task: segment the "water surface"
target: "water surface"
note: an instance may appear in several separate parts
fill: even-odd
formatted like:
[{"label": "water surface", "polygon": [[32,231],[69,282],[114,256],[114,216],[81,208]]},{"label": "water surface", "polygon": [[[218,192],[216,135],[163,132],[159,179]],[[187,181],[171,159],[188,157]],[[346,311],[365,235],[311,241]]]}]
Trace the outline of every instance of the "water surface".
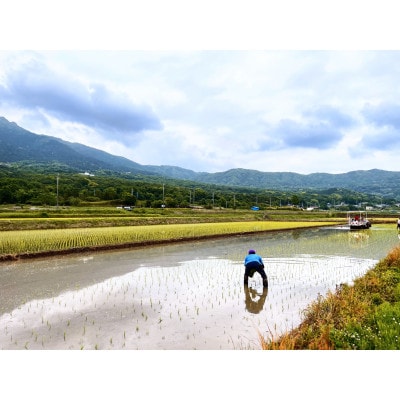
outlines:
[{"label": "water surface", "polygon": [[[293,328],[301,322],[302,310],[320,295],[324,295],[341,283],[350,283],[357,277],[361,276],[400,241],[393,226],[378,225],[367,231],[353,232],[343,228],[322,228],[243,236],[130,250],[103,252],[0,264],[0,349],[260,349],[258,333],[266,337],[273,337]],[[247,288],[243,286],[243,260],[249,248],[254,248],[263,257],[269,281],[269,290],[263,290],[261,278],[256,274]]]}]

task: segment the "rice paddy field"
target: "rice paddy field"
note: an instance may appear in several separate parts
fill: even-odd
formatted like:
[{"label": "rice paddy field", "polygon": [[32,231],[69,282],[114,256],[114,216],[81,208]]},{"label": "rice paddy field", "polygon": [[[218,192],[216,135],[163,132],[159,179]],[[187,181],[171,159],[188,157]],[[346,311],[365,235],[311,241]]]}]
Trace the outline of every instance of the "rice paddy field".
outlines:
[{"label": "rice paddy field", "polygon": [[[340,227],[317,227],[301,230],[278,231],[231,237],[130,249],[9,262],[3,262],[0,267],[0,349],[114,350],[118,349],[141,350],[172,350],[187,349],[220,350],[260,350],[260,336],[272,339],[298,325],[302,318],[302,310],[315,299],[342,283],[350,283],[371,268],[399,242],[397,231],[392,226],[380,225],[365,231],[353,232]],[[263,289],[260,277],[256,275],[250,280],[248,288],[243,285],[243,260],[249,248],[255,248],[263,258],[269,282],[268,290]]]},{"label": "rice paddy field", "polygon": [[336,223],[332,222],[305,221],[301,222],[285,221],[247,221],[243,222],[233,222],[190,224],[157,225],[110,227],[63,229],[41,229],[14,231],[0,231],[0,258],[9,255],[29,254],[51,252],[69,252],[81,248],[111,247],[130,244],[135,245],[143,243],[173,241],[194,238],[259,232],[327,225]]}]

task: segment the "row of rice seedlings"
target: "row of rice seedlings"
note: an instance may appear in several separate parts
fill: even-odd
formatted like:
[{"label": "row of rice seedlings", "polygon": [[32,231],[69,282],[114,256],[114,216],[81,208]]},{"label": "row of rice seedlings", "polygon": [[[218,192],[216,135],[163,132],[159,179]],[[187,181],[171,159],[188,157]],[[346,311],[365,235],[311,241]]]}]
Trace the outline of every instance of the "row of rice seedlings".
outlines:
[{"label": "row of rice seedlings", "polygon": [[334,291],[337,285],[341,283],[350,283],[356,278],[362,275],[375,264],[375,260],[354,259],[346,257],[319,257],[303,256],[292,259],[278,259],[268,260],[268,270],[275,283],[268,292],[269,309],[267,323],[269,330],[276,335],[291,329],[301,322],[302,312],[308,304],[317,299],[320,295],[324,296],[329,291]]},{"label": "row of rice seedlings", "polygon": [[169,240],[190,237],[197,237],[222,234],[241,233],[314,226],[322,225],[322,222],[292,222],[256,221],[254,222],[240,222],[216,223],[163,225],[159,226],[140,226],[70,229],[60,230],[56,229],[44,230],[6,231],[0,232],[0,254],[14,254],[43,251],[62,250],[73,248],[152,241]]},{"label": "row of rice seedlings", "polygon": [[[365,272],[365,263],[338,257],[305,257],[265,260],[270,286],[264,305],[255,315],[247,310],[243,285],[243,264],[229,260],[216,259],[196,260],[180,263],[175,267],[153,268],[142,268],[122,276],[109,279],[92,286],[61,294],[55,298],[31,301],[9,314],[0,317],[0,348],[124,349],[191,348],[219,349],[257,346],[258,331],[265,332],[268,326],[271,331],[280,332],[289,329],[301,321],[300,311],[313,299],[338,283]],[[257,292],[262,295],[261,279],[257,275],[251,282]]]},{"label": "row of rice seedlings", "polygon": [[[32,335],[31,326],[40,325],[42,320],[41,332],[35,331],[35,337],[43,337],[44,348],[90,348],[92,342],[97,348],[140,348],[142,339],[156,343],[160,336],[167,343],[170,336],[166,332],[175,327],[178,322],[182,322],[181,335],[187,334],[190,338],[188,348],[196,347],[195,341],[199,338],[195,330],[197,317],[201,315],[202,305],[206,303],[196,291],[190,290],[196,280],[204,278],[204,274],[189,273],[190,278],[179,283],[175,278],[183,275],[191,270],[181,265],[177,268],[148,269],[144,268],[126,276],[112,279],[85,289],[61,295],[56,298],[43,300],[44,304],[41,317],[31,315],[32,304],[26,304],[20,312],[11,316],[6,326],[7,335],[20,338],[14,345],[18,347],[27,342],[24,336]],[[115,326],[118,317],[123,334],[116,333],[112,337],[107,326],[109,317]],[[84,314],[90,314],[96,322],[97,329],[93,332],[93,327],[83,320]],[[80,339],[74,344],[70,341],[81,335]],[[164,280],[165,276],[169,283],[166,289]],[[211,278],[215,271],[211,274],[209,269],[207,275]],[[158,326],[159,334],[155,332],[154,326]],[[39,347],[36,342],[28,345]],[[24,326],[20,326],[20,321],[24,321]],[[161,297],[157,297],[157,293],[161,293]],[[188,294],[183,298],[182,293]],[[89,299],[92,303],[86,304]],[[29,316],[30,321],[25,323]],[[148,285],[143,285],[145,280]],[[234,314],[230,313],[230,319]]]}]

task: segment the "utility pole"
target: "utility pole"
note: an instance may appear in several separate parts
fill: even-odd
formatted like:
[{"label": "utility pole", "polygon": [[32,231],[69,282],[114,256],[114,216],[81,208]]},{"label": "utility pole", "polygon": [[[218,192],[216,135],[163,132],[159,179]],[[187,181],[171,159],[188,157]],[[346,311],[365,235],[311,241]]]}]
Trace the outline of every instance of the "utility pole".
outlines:
[{"label": "utility pole", "polygon": [[56,185],[57,201],[57,209],[59,206],[59,174],[57,174],[57,180],[56,178],[57,185]]},{"label": "utility pole", "polygon": [[165,204],[165,184],[163,184],[162,189],[163,187],[162,202],[161,208],[164,209],[166,207]]}]

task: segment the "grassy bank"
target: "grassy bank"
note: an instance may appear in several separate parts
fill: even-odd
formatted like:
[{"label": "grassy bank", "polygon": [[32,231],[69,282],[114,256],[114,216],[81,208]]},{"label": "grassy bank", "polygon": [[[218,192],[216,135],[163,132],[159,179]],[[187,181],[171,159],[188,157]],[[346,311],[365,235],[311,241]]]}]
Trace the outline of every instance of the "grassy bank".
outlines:
[{"label": "grassy bank", "polygon": [[312,304],[305,310],[303,323],[296,329],[278,338],[260,338],[263,349],[281,349],[285,350],[306,349],[330,349],[387,350],[400,349],[400,246],[393,249],[389,254],[364,276],[356,280],[353,285],[342,285],[338,287],[335,293],[329,293],[326,297],[322,297]]}]

